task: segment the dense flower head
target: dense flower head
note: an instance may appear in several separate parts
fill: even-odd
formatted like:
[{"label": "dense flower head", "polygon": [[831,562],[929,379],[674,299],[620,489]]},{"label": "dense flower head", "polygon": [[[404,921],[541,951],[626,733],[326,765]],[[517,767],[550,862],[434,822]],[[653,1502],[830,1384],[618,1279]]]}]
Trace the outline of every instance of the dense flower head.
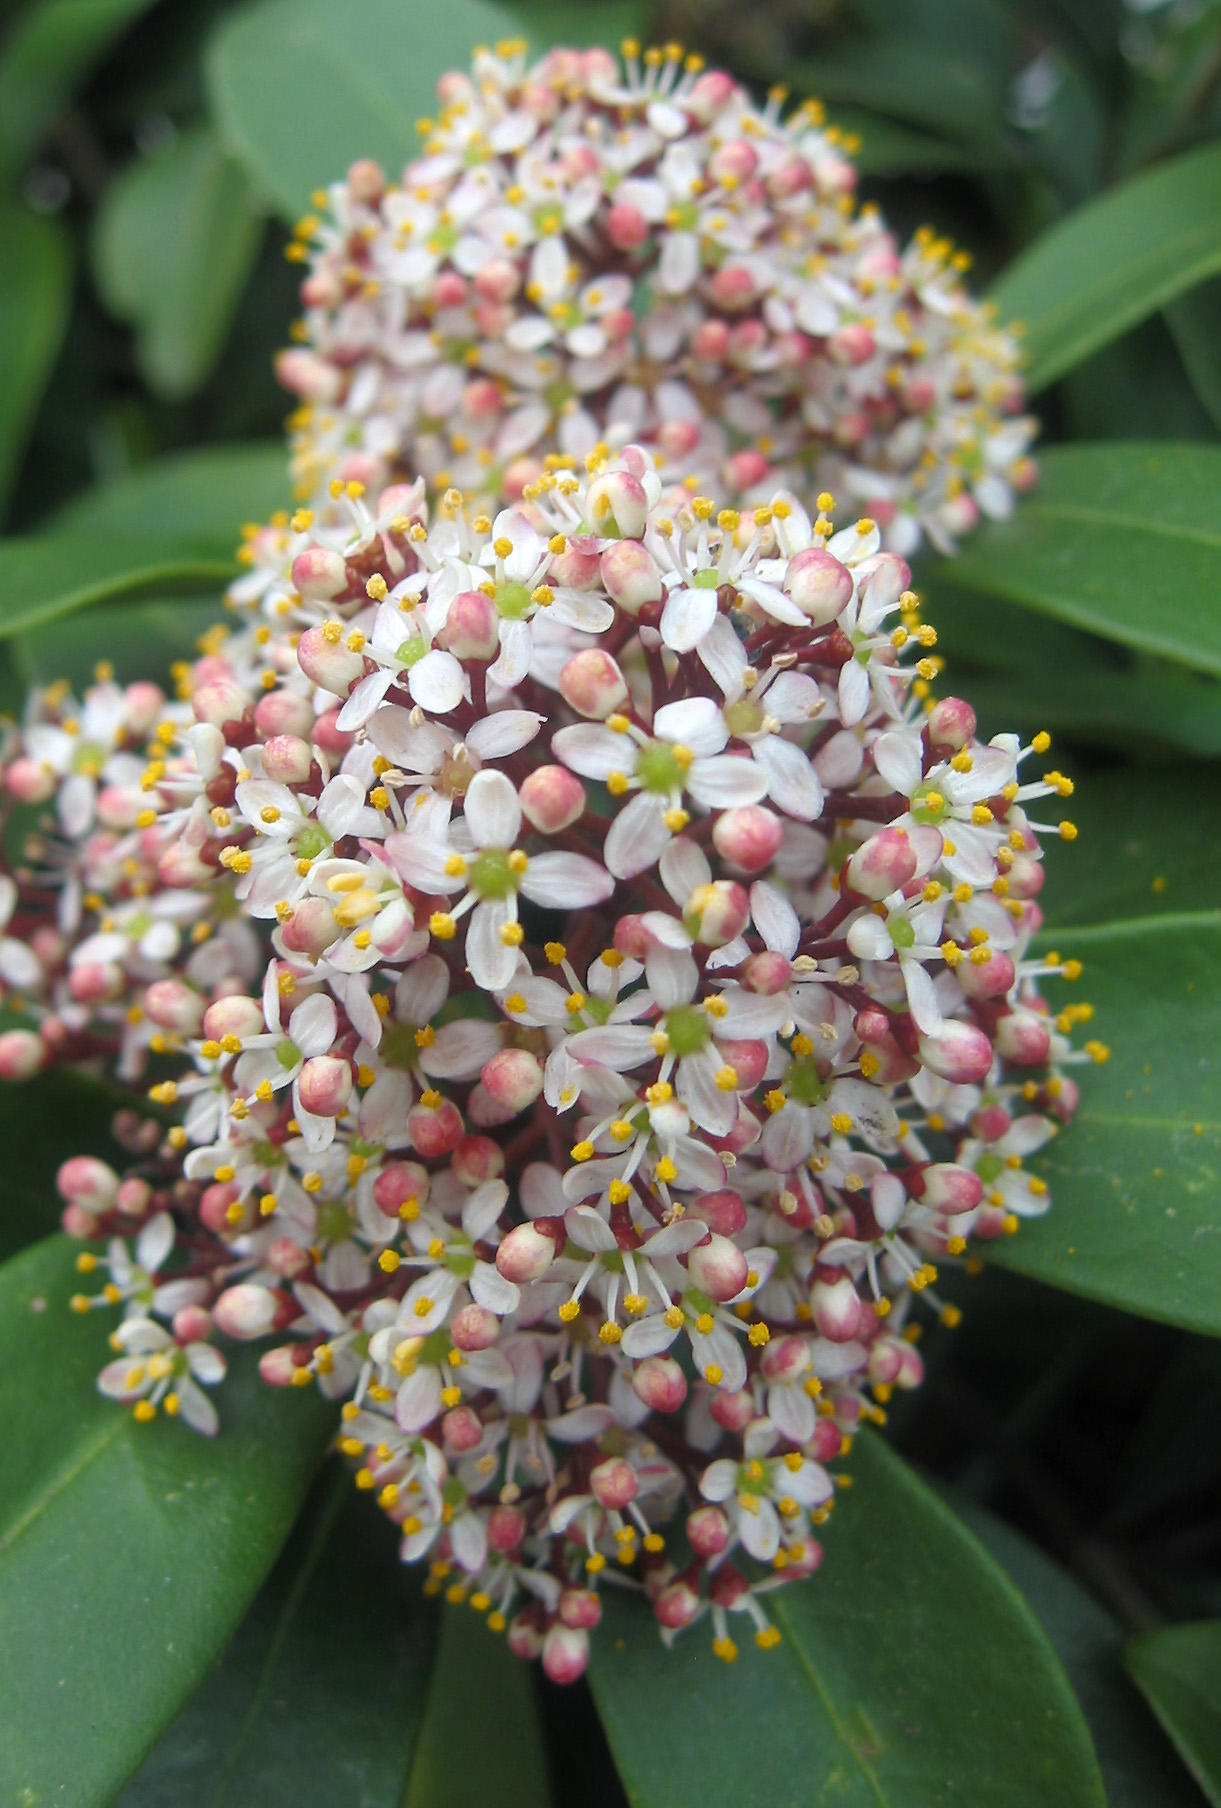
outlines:
[{"label": "dense flower head", "polygon": [[290,252],[308,265],[297,344],[280,357],[280,378],[303,402],[295,423],[295,472],[305,501],[336,475],[379,486],[405,473],[511,505],[539,474],[548,448],[584,457],[597,442],[647,444],[666,475],[691,476],[733,502],[763,503],[782,485],[810,495],[824,488],[880,523],[887,547],[905,554],[926,534],[946,548],[984,512],[1002,516],[1034,477],[1015,343],[962,285],[967,256],[927,228],[903,246],[873,205],[858,206],[847,141],[811,102],[782,117],[782,92],[759,104],[737,82],[678,50],[554,50],[532,65],[512,42],[441,78],[436,119],[421,120],[422,152],[393,181],[367,160],[315,197],[318,212],[301,221]]},{"label": "dense flower head", "polygon": [[24,851],[1,896],[0,980],[25,1025],[0,1036],[0,1075],[16,1081],[58,1061],[108,1062],[162,1110],[121,1113],[127,1172],[82,1154],[60,1170],[65,1222],[106,1284],[75,1303],[121,1311],[101,1388],[149,1420],[162,1408],[211,1434],[225,1341],[262,1341],[261,1374],[271,1386],[314,1385],[343,1404],[340,1446],[416,1558],[560,1681],[581,1674],[607,1578],[644,1590],[667,1640],[706,1614],[720,1656],[733,1657],[732,1616],[773,1644],[767,1592],[815,1570],[840,1464],[862,1422],[883,1421],[888,1394],[919,1382],[918,1309],[956,1320],[936,1291],[938,1268],[1048,1208],[1046,1184],[1024,1165],[1074,1110],[1073,1065],[1107,1051],[1070,1045],[1088,1006],[1048,1012],[1039,976],[1076,977],[1076,963],[1030,952],[1040,921],[1040,833],[1075,833],[1057,806],[1073,787],[1057,770],[1025,770],[1047,739],[980,738],[966,702],[931,695],[939,664],[905,565],[866,517],[836,528],[829,493],[812,515],[783,490],[749,510],[716,507],[631,447],[550,458],[510,508],[396,483],[372,496],[354,479],[248,535],[228,617],[164,691],[100,674],[80,701],[62,684],[40,692],[3,753],[7,806],[29,811]]}]

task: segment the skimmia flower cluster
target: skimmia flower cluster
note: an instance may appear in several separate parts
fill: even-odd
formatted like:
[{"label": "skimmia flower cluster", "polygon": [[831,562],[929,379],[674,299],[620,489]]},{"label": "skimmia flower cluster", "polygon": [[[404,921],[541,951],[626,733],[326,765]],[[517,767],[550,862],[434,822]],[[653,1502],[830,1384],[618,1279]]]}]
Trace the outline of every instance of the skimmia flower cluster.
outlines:
[{"label": "skimmia flower cluster", "polygon": [[1011,734],[981,744],[967,703],[930,695],[937,662],[903,563],[866,518],[835,530],[829,494],[812,517],[791,493],[738,512],[664,479],[633,445],[575,462],[555,453],[515,506],[492,513],[451,490],[430,506],[423,481],[371,494],[337,481],[323,504],[249,533],[229,615],[166,694],[150,683],[42,690],[3,754],[3,789],[25,846],[1,896],[0,978],[27,1025],[0,1035],[0,1073],[15,1081],[58,1062],[107,1063],[155,1104],[120,1114],[127,1172],[82,1154],[60,1170],[66,1229],[94,1245],[78,1262],[103,1283],[74,1304],[120,1309],[100,1387],[147,1421],[162,1409],[211,1434],[228,1340],[263,1340],[262,1378],[342,1400],[341,1448],[402,1534],[402,1550],[561,1681],[581,1674],[607,1581],[643,1589],[667,1639],[708,1615],[719,1655],[732,1658],[731,1615],[769,1645],[768,1592],[816,1569],[839,1461],[891,1392],[919,1381],[918,1310],[956,1318],[936,1294],[937,1267],[1048,1207],[1046,1185],[1023,1164],[1071,1114],[1076,1098],[1070,1031],[1089,1007],[1048,1013],[1038,979],[1075,964],[1029,952],[1040,918],[1040,833],[1074,833],[1058,809],[1071,784]]},{"label": "skimmia flower cluster", "polygon": [[1003,516],[1034,477],[1015,343],[962,286],[966,257],[926,228],[904,248],[873,206],[857,207],[849,144],[810,102],[782,118],[782,92],[759,106],[741,86],[679,50],[554,51],[532,66],[511,42],[440,81],[437,118],[419,121],[423,152],[394,182],[368,161],[315,197],[318,212],[301,221],[290,253],[308,264],[297,344],[280,357],[280,378],[303,402],[295,421],[295,474],[305,501],[336,476],[373,487],[423,474],[435,494],[452,483],[498,507],[518,501],[552,449],[582,458],[600,441],[648,445],[664,475],[691,475],[729,501],[764,504],[782,486],[811,497],[824,487],[880,524],[885,546],[904,555],[926,534],[944,549],[984,513]]}]

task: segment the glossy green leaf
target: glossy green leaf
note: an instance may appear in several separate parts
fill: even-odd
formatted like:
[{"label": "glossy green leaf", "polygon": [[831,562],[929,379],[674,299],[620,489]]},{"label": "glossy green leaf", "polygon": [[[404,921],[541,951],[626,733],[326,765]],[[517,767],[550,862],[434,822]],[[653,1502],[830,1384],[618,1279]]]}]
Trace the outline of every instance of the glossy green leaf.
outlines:
[{"label": "glossy green leaf", "polygon": [[1176,768],[1125,767],[1102,773],[1082,772],[1068,808],[1080,833],[1076,841],[1066,842],[1055,836],[1044,838],[1045,887],[1039,898],[1049,930],[1127,918],[1150,918],[1212,908],[1216,905],[1218,850],[1221,845],[1221,767],[1201,764],[1189,783],[1181,782]]},{"label": "glossy green leaf", "polygon": [[1221,429],[1221,277],[1202,284],[1166,307],[1166,320],[1196,394],[1217,426]]},{"label": "glossy green leaf", "polygon": [[3,1180],[0,1186],[0,1261],[58,1228],[62,1204],[54,1186],[59,1164],[71,1155],[87,1151],[109,1161],[121,1157],[108,1132],[116,1110],[131,1104],[127,1091],[79,1072],[51,1072],[21,1084],[0,1083],[0,1146],[3,1150]]},{"label": "glossy green leaf", "polygon": [[79,85],[126,28],[153,4],[153,0],[33,0],[23,10],[0,48],[0,178],[8,175],[30,154]]},{"label": "glossy green leaf", "polygon": [[163,683],[174,660],[196,657],[198,638],[223,617],[218,594],[210,597],[142,598],[111,603],[102,609],[82,611],[73,618],[70,636],[56,620],[14,637],[6,644],[14,651],[25,685],[44,684],[66,677],[77,690],[92,681],[95,667],[104,660],[113,666],[116,678],[123,683],[150,678]]},{"label": "glossy green leaf", "polygon": [[120,1808],[302,1808],[308,1804],[360,1804],[360,1808],[400,1808],[423,1721],[438,1616],[397,1558],[398,1535],[390,1522],[354,1490],[351,1474],[337,1466],[322,1476],[281,1558],[220,1661],[114,1805]]},{"label": "glossy green leaf", "polygon": [[289,485],[282,448],[254,445],[181,454],[86,493],[57,514],[40,533],[0,542],[0,638],[48,622],[87,605],[142,594],[208,590],[216,593],[235,574],[234,551],[243,522],[264,519],[285,500]]},{"label": "glossy green leaf", "polygon": [[5,380],[0,386],[0,514],[17,471],[29,431],[63,339],[71,300],[72,262],[68,241],[59,223],[37,216],[19,205],[4,204],[0,206],[0,242],[4,247],[4,280],[0,284],[0,341],[5,349]]},{"label": "glossy green leaf", "polygon": [[1049,1182],[1053,1209],[991,1246],[987,1258],[1029,1276],[1139,1314],[1221,1336],[1221,1116],[1217,1050],[1221,1045],[1221,912],[1212,911],[1056,931],[1056,952],[1082,960],[1083,976],[1072,987],[1051,979],[1044,984],[1054,1006],[1078,997],[1094,1005],[1094,1018],[1077,1039],[1094,1035],[1112,1050],[1106,1063],[1077,1070],[1082,1102],[1072,1122],[1033,1164]]},{"label": "glossy green leaf", "polygon": [[1042,455],[1040,484],[1007,521],[986,523],[972,534],[955,557],[927,572],[930,613],[936,620],[938,596],[960,597],[975,606],[986,623],[996,601],[1013,602],[1102,636],[1216,676],[1221,669],[1221,447],[1167,443],[1116,443],[1052,448]]},{"label": "glossy green leaf", "polygon": [[243,169],[225,153],[211,129],[201,125],[182,134],[168,149],[138,158],[106,188],[97,216],[93,244],[93,267],[101,294],[113,312],[136,325],[137,362],[155,394],[174,400],[191,395],[209,375],[222,348],[258,248],[262,228]]},{"label": "glossy green leaf", "polygon": [[275,1393],[259,1381],[249,1358],[238,1361],[221,1395],[222,1433],[212,1442],[164,1418],[145,1428],[95,1390],[95,1375],[109,1356],[110,1313],[73,1314],[66,1303],[78,1285],[71,1242],[57,1235],[16,1256],[0,1270],[0,1421],[5,1425],[5,1462],[0,1468],[0,1647],[6,1653],[0,1711],[0,1802],[107,1804],[208,1669],[272,1563],[309,1483],[331,1423],[331,1414],[314,1395]]},{"label": "glossy green leaf", "polygon": [[415,118],[434,112],[436,79],[448,69],[468,66],[473,46],[520,34],[521,21],[485,0],[448,0],[439,8],[418,0],[351,0],[341,8],[325,0],[266,0],[223,20],[209,50],[208,75],[215,116],[223,138],[259,190],[290,220],[305,212],[312,191],[338,177],[356,157],[373,157],[394,175],[418,152]]},{"label": "glossy green leaf", "polygon": [[1127,1666],[1214,1808],[1221,1808],[1221,1619],[1168,1627],[1131,1640],[1126,1651]]},{"label": "glossy green leaf", "polygon": [[510,1654],[502,1636],[494,1635],[469,1607],[446,1606],[442,1615],[440,1638],[422,1730],[401,1808],[466,1808],[490,1795],[499,1808],[548,1808],[551,1798],[541,1726],[530,1668]]},{"label": "glossy green leaf", "polygon": [[950,1497],[953,1506],[973,1533],[1003,1567],[1039,1619],[1072,1684],[1092,1736],[1111,1808],[1200,1808],[1199,1797],[1162,1733],[1142,1709],[1123,1666],[1124,1631],[1067,1570],[1004,1521],[959,1497]]},{"label": "glossy green leaf", "polygon": [[[969,145],[904,125],[884,115],[848,105],[836,104],[830,108],[830,122],[846,134],[853,134],[859,141],[859,149],[853,152],[853,162],[864,176],[886,176],[917,174],[937,174],[982,169],[998,160],[987,147]],[[810,71],[810,78],[817,88],[818,67]]]},{"label": "glossy green leaf", "polygon": [[1221,144],[1214,143],[1135,177],[1079,209],[1045,233],[1012,264],[991,292],[1005,322],[1021,321],[1025,328],[1027,387],[1036,391],[1197,283],[1221,269]]},{"label": "glossy green leaf", "polygon": [[1088,1734],[1063,1672],[1030,1610],[996,1564],[937,1496],[880,1441],[862,1436],[853,1454],[854,1486],[840,1498],[824,1536],[826,1560],[818,1576],[764,1598],[783,1642],[768,1653],[753,1648],[748,1620],[734,1631],[742,1653],[730,1667],[711,1656],[709,1627],[691,1629],[666,1653],[645,1603],[606,1590],[606,1614],[590,1668],[594,1692],[621,1777],[634,1808],[706,1808],[710,1800],[800,1808],[823,1802],[839,1808],[945,1808],[979,1799],[982,1778],[1005,1808],[1103,1808],[1103,1792]]},{"label": "glossy green leaf", "polygon": [[954,137],[974,147],[995,151],[1004,117],[999,105],[1004,93],[992,73],[955,43],[899,33],[844,47],[793,67],[788,77],[801,92],[817,96],[833,111],[840,102],[854,105],[942,136]]}]

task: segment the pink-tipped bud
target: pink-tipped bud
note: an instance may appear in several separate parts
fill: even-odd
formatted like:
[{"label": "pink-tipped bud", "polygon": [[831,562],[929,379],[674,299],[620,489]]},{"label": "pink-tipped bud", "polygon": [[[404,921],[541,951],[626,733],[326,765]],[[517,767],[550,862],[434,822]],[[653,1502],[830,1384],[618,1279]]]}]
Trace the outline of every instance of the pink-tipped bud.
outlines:
[{"label": "pink-tipped bud", "polygon": [[575,1683],[583,1674],[587,1666],[589,1654],[589,1640],[586,1631],[568,1627],[561,1622],[553,1625],[546,1633],[542,1647],[542,1666],[549,1680],[560,1685]]},{"label": "pink-tipped bud", "polygon": [[302,597],[314,601],[329,601],[342,594],[348,588],[349,580],[345,559],[338,552],[320,546],[308,547],[296,556],[291,567],[293,584]]},{"label": "pink-tipped bud", "polygon": [[205,1010],[202,1026],[205,1038],[221,1042],[226,1036],[246,1037],[262,1033],[265,1027],[263,1013],[257,1000],[238,994],[234,994],[217,1000]]},{"label": "pink-tipped bud", "polygon": [[605,223],[607,236],[616,250],[623,251],[634,250],[644,243],[649,234],[649,223],[638,207],[625,203],[617,203],[608,210]]},{"label": "pink-tipped bud", "polygon": [[947,1019],[936,1034],[918,1036],[917,1051],[922,1063],[934,1073],[954,1084],[975,1084],[986,1078],[993,1061],[993,1047],[987,1035],[975,1025],[955,1019]]},{"label": "pink-tipped bud", "polygon": [[560,1597],[559,1614],[561,1620],[566,1627],[586,1631],[592,1630],[599,1625],[602,1615],[600,1599],[594,1590],[569,1587],[564,1589]]},{"label": "pink-tipped bud", "polygon": [[463,1137],[453,1153],[450,1166],[456,1178],[465,1185],[475,1187],[502,1175],[505,1167],[505,1158],[500,1146],[489,1137],[471,1134]]},{"label": "pink-tipped bud", "polygon": [[417,1206],[427,1200],[430,1184],[428,1172],[419,1163],[399,1161],[386,1165],[378,1175],[373,1186],[374,1201],[380,1211],[389,1217],[398,1217],[402,1206],[415,1202]]},{"label": "pink-tipped bud", "polygon": [[720,70],[702,73],[686,98],[686,108],[702,125],[709,125],[731,102],[739,92],[731,76]]},{"label": "pink-tipped bud", "polygon": [[509,1505],[495,1505],[488,1516],[487,1533],[489,1546],[494,1550],[507,1554],[519,1548],[526,1534],[527,1522],[525,1515],[516,1507]]},{"label": "pink-tipped bud", "polygon": [[551,1266],[557,1255],[558,1245],[556,1236],[538,1228],[540,1220],[520,1224],[509,1231],[501,1241],[496,1253],[496,1266],[503,1278],[520,1285],[539,1279]]},{"label": "pink-tipped bud", "polygon": [[550,579],[555,585],[582,590],[593,589],[599,580],[600,564],[599,538],[594,533],[569,536],[565,552],[553,557],[550,567]]},{"label": "pink-tipped bud", "polygon": [[600,564],[601,581],[608,595],[626,613],[634,617],[647,606],[659,603],[663,595],[660,572],[651,554],[638,540],[621,540],[602,554]]},{"label": "pink-tipped bud", "polygon": [[851,323],[842,327],[830,336],[827,343],[827,351],[832,360],[839,365],[851,367],[867,362],[875,353],[876,343],[872,332],[861,323]]},{"label": "pink-tipped bud", "polygon": [[914,876],[918,865],[918,856],[905,830],[897,827],[887,827],[874,834],[848,858],[845,871],[847,882],[854,892],[873,900],[881,900],[894,891],[902,889]]},{"label": "pink-tipped bud", "polygon": [[756,803],[726,810],[715,821],[712,833],[713,842],[717,850],[728,863],[748,873],[761,872],[771,864],[784,840],[784,823],[772,810]]},{"label": "pink-tipped bud", "polygon": [[924,1168],[920,1178],[922,1189],[919,1196],[926,1205],[947,1216],[966,1214],[974,1210],[983,1198],[983,1184],[977,1173],[970,1169],[951,1163],[934,1163]]},{"label": "pink-tipped bud", "polygon": [[863,1326],[865,1310],[852,1280],[845,1275],[832,1282],[816,1281],[811,1291],[811,1302],[815,1324],[820,1334],[834,1342],[849,1342],[857,1337]]},{"label": "pink-tipped bud", "polygon": [[612,1457],[596,1465],[589,1475],[590,1491],[602,1506],[610,1510],[621,1510],[637,1497],[639,1490],[639,1477],[629,1462],[621,1457]]},{"label": "pink-tipped bud", "polygon": [[946,697],[938,700],[925,720],[930,743],[933,747],[961,750],[971,742],[975,734],[977,725],[975,712],[967,702],[955,697]]},{"label": "pink-tipped bud", "polygon": [[340,372],[324,358],[301,347],[294,347],[280,352],[275,358],[275,373],[281,385],[304,400],[319,403],[332,403],[338,398],[343,386],[343,378]]},{"label": "pink-tipped bud", "polygon": [[160,718],[165,702],[164,694],[158,685],[145,681],[137,681],[127,686],[124,691],[124,708],[127,725],[132,733],[139,735],[147,734]]},{"label": "pink-tipped bud", "polygon": [[79,1240],[90,1240],[97,1236],[100,1219],[96,1215],[77,1205],[67,1205],[60,1216],[61,1227],[69,1237]]},{"label": "pink-tipped bud", "polygon": [[1002,951],[989,949],[985,960],[981,962],[971,959],[961,962],[955,971],[961,989],[969,998],[980,999],[1002,997],[1008,994],[1014,985],[1016,974],[1014,962],[1008,954]]},{"label": "pink-tipped bud", "polygon": [[654,1614],[660,1625],[668,1630],[675,1631],[681,1630],[692,1623],[700,1609],[701,1603],[698,1595],[685,1580],[679,1578],[669,1583],[659,1591],[653,1602]]},{"label": "pink-tipped bud", "polygon": [[92,1004],[118,998],[125,988],[127,976],[116,962],[83,962],[72,967],[68,981],[69,993],[78,1003]]},{"label": "pink-tipped bud", "polygon": [[21,757],[11,762],[4,770],[4,784],[9,793],[21,803],[34,804],[45,802],[55,794],[58,781],[54,770],[27,757]]},{"label": "pink-tipped bud", "polygon": [[40,1071],[47,1053],[44,1043],[36,1033],[26,1030],[10,1030],[0,1034],[0,1080],[13,1082],[29,1079]]},{"label": "pink-tipped bud", "polygon": [[637,1365],[632,1376],[632,1385],[639,1399],[653,1411],[665,1414],[673,1413],[683,1405],[687,1395],[687,1381],[679,1364],[672,1358],[658,1355],[647,1357]]},{"label": "pink-tipped bud", "polygon": [[737,1091],[751,1093],[763,1078],[769,1062],[771,1051],[769,1044],[761,1039],[736,1039],[718,1038],[717,1047],[723,1061],[735,1070]]},{"label": "pink-tipped bud", "polygon": [[749,1266],[746,1256],[729,1238],[713,1233],[707,1242],[692,1249],[687,1258],[688,1272],[693,1283],[716,1302],[731,1300],[746,1286]]},{"label": "pink-tipped bud", "polygon": [[730,1529],[727,1517],[718,1505],[706,1504],[695,1509],[688,1517],[686,1523],[686,1534],[693,1551],[705,1558],[716,1556],[726,1549],[729,1541]]},{"label": "pink-tipped bud", "polygon": [[541,1093],[543,1086],[543,1069],[537,1057],[527,1049],[507,1048],[499,1051],[486,1062],[481,1070],[481,1081],[489,1096],[500,1109],[515,1116],[527,1108]]},{"label": "pink-tipped bud", "polygon": [[437,643],[460,659],[491,660],[499,650],[499,619],[493,599],[478,591],[461,591],[451,601],[443,627],[437,637]]},{"label": "pink-tipped bud", "polygon": [[790,1334],[773,1340],[766,1348],[761,1365],[762,1374],[771,1382],[790,1384],[806,1373],[810,1366],[810,1352],[806,1339],[796,1334]]},{"label": "pink-tipped bud", "polygon": [[451,1153],[462,1137],[464,1129],[461,1113],[452,1101],[444,1099],[439,1106],[433,1107],[419,1103],[412,1108],[407,1117],[407,1129],[411,1145],[424,1160],[435,1159]]},{"label": "pink-tipped bud", "polygon": [[824,626],[834,621],[851,600],[853,589],[852,575],[842,563],[823,549],[808,548],[798,552],[789,562],[784,586],[793,602],[815,626]]},{"label": "pink-tipped bud", "polygon": [[637,477],[624,470],[612,470],[593,479],[588,488],[586,505],[589,522],[593,531],[601,537],[640,539],[646,529],[648,514],[648,501],[643,485]]},{"label": "pink-tipped bud", "polygon": [[996,1051],[1007,1061],[1018,1066],[1034,1066],[1043,1064],[1050,1054],[1051,1030],[1048,1021],[1035,1013],[1021,1010],[1007,1013],[1000,1018],[996,1026],[995,1043]]},{"label": "pink-tipped bud", "polygon": [[450,1333],[457,1348],[468,1351],[486,1349],[496,1341],[500,1331],[500,1322],[495,1314],[471,1301],[456,1313],[450,1325]]},{"label": "pink-tipped bud", "polygon": [[272,781],[288,784],[301,784],[309,777],[313,761],[313,750],[307,741],[294,735],[280,734],[269,739],[263,746],[263,765],[265,776]]},{"label": "pink-tipped bud", "polygon": [[125,1215],[134,1218],[144,1217],[150,1209],[153,1196],[153,1189],[147,1181],[138,1177],[127,1177],[120,1183],[115,1201],[117,1209]]},{"label": "pink-tipped bud", "polygon": [[258,1369],[261,1380],[267,1385],[278,1388],[287,1388],[293,1386],[296,1373],[308,1365],[310,1357],[308,1346],[299,1344],[280,1346],[262,1353],[259,1358]]},{"label": "pink-tipped bud", "polygon": [[527,1608],[511,1620],[507,1634],[507,1645],[513,1656],[530,1662],[538,1657],[543,1648],[543,1635],[537,1608]]},{"label": "pink-tipped bud", "polygon": [[749,897],[743,886],[735,881],[717,880],[696,887],[684,906],[683,921],[688,933],[696,942],[708,947],[721,947],[732,941],[744,931],[750,915]]},{"label": "pink-tipped bud", "polygon": [[729,1189],[721,1189],[700,1195],[688,1209],[690,1214],[707,1224],[712,1232],[723,1238],[732,1238],[744,1228],[746,1221],[746,1208],[741,1195]]},{"label": "pink-tipped bud", "polygon": [[469,1406],[461,1405],[446,1412],[441,1421],[441,1433],[445,1449],[462,1455],[478,1446],[483,1436],[483,1425],[477,1414]]},{"label": "pink-tipped bud", "polygon": [[301,1106],[312,1115],[332,1118],[340,1116],[351,1096],[353,1082],[350,1063],[345,1059],[333,1056],[316,1056],[305,1060],[297,1082],[297,1090]]},{"label": "pink-tipped bud", "polygon": [[792,978],[792,968],[787,958],[777,952],[765,951],[749,957],[742,969],[742,983],[747,989],[764,996],[774,996],[786,990]]},{"label": "pink-tipped bud", "polygon": [[171,1327],[174,1338],[181,1345],[208,1340],[213,1327],[212,1314],[201,1305],[193,1304],[180,1308],[173,1316]]},{"label": "pink-tipped bud", "polygon": [[325,712],[316,719],[312,732],[312,738],[315,746],[336,759],[342,758],[354,743],[354,735],[338,729],[337,719],[340,712],[338,706]]},{"label": "pink-tipped bud", "polygon": [[205,1188],[199,1200],[198,1213],[201,1223],[215,1235],[223,1237],[245,1232],[252,1228],[254,1221],[254,1207],[251,1201],[242,1202],[239,1189],[231,1183],[216,1182]]},{"label": "pink-tipped bud", "polygon": [[742,1432],[755,1416],[754,1400],[749,1390],[732,1391],[720,1390],[715,1395],[710,1406],[711,1416],[723,1429],[732,1433]]},{"label": "pink-tipped bud", "polygon": [[78,1205],[94,1213],[103,1213],[115,1206],[119,1185],[119,1177],[107,1164],[93,1157],[79,1156],[70,1158],[61,1165],[56,1175],[56,1186],[61,1198],[66,1202]]},{"label": "pink-tipped bud", "polygon": [[196,991],[178,979],[167,979],[154,982],[144,991],[143,1006],[146,1015],[158,1028],[174,1033],[190,1036],[197,1034],[202,1023],[205,1009],[204,1001]]},{"label": "pink-tipped bud", "polygon": [[266,1251],[266,1262],[281,1278],[291,1280],[299,1278],[310,1270],[313,1262],[310,1252],[290,1237],[282,1237],[275,1240]]},{"label": "pink-tipped bud", "polygon": [[[365,662],[361,654],[348,648],[340,638],[332,638],[328,631],[330,623],[307,629],[297,644],[297,658],[301,669],[314,685],[345,698],[351,688],[364,674]],[[314,735],[317,740],[317,724]]]},{"label": "pink-tipped bud", "polygon": [[565,768],[557,765],[543,765],[526,776],[519,790],[519,799],[524,816],[539,833],[556,833],[577,820],[586,808],[586,791],[579,778]]},{"label": "pink-tipped bud", "polygon": [[628,699],[628,687],[619,666],[612,656],[599,648],[586,648],[573,655],[562,668],[557,685],[564,699],[577,714],[592,720],[603,720],[620,708]]},{"label": "pink-tipped bud", "polygon": [[281,928],[280,935],[284,948],[290,953],[318,958],[344,933],[336,921],[332,903],[322,896],[306,896],[297,903]]},{"label": "pink-tipped bud", "polygon": [[193,712],[197,721],[222,730],[245,721],[251,710],[252,700],[248,692],[235,678],[224,676],[203,684],[194,691],[191,699]]},{"label": "pink-tipped bud", "polygon": [[223,1334],[241,1341],[250,1341],[282,1328],[296,1316],[299,1309],[290,1295],[252,1283],[242,1283],[222,1291],[213,1308],[216,1325]]}]

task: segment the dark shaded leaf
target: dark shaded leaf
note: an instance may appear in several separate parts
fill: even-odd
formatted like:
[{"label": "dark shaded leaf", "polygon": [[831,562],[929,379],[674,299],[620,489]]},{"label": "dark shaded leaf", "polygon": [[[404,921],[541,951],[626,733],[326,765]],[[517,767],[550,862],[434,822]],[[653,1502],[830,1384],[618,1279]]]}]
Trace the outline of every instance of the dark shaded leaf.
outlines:
[{"label": "dark shaded leaf", "polygon": [[4,204],[0,206],[0,242],[4,247],[4,278],[0,285],[0,342],[4,346],[5,376],[0,388],[0,516],[66,328],[71,295],[72,261],[68,242],[60,226],[17,205]]},{"label": "dark shaded leaf", "polygon": [[1221,1803],[1221,1702],[1217,1684],[1221,1673],[1221,1620],[1166,1627],[1130,1641],[1126,1654],[1127,1666],[1214,1808]]}]

